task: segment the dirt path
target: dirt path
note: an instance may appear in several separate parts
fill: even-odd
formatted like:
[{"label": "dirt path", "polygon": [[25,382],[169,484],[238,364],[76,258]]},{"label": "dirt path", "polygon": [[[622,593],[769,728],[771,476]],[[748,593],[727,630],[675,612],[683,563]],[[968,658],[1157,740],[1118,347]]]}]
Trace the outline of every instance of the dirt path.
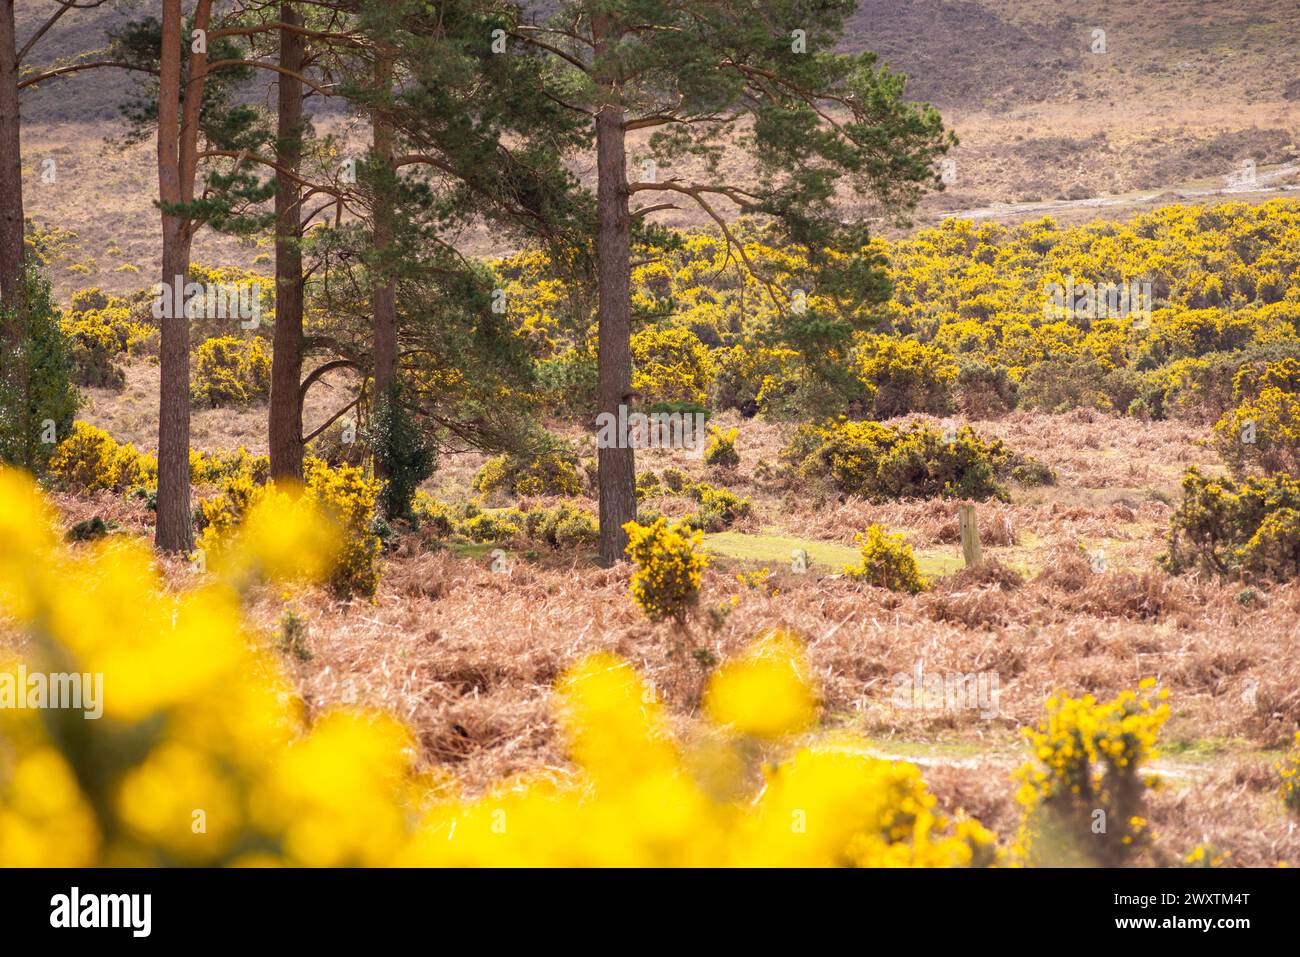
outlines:
[{"label": "dirt path", "polygon": [[[1131,209],[1157,202],[1178,202],[1215,196],[1229,197],[1275,193],[1300,192],[1300,184],[1285,184],[1284,180],[1300,172],[1300,160],[1265,169],[1258,169],[1249,182],[1225,182],[1219,185],[1207,185],[1215,181],[1198,180],[1154,190],[1125,194],[1077,199],[989,205],[947,213],[944,218],[983,219],[1041,215],[1080,209]],[[1230,181],[1235,177],[1224,177]]]}]

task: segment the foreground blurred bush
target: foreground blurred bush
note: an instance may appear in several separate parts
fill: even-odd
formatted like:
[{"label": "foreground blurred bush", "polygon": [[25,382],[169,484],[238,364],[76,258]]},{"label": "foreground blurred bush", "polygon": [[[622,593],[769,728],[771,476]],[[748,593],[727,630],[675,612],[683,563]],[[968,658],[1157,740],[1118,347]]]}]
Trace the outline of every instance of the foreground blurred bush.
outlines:
[{"label": "foreground blurred bush", "polygon": [[[707,692],[707,709],[717,722],[697,740],[675,740],[662,709],[628,664],[609,655],[596,655],[575,666],[559,683],[559,712],[579,773],[571,783],[516,778],[477,800],[462,800],[449,780],[416,770],[413,734],[392,718],[356,709],[329,710],[309,727],[274,658],[241,624],[237,592],[227,578],[210,573],[199,587],[177,594],[164,590],[143,544],[114,538],[71,550],[60,542],[49,507],[25,474],[3,470],[0,483],[0,608],[25,636],[27,668],[104,674],[103,717],[87,721],[78,710],[0,709],[0,857],[1,865],[289,864],[294,865],[977,865],[995,862],[994,836],[973,821],[944,819],[914,766],[875,759],[849,737],[796,746],[789,737],[812,723],[817,702],[801,647],[789,636],[771,636],[719,671]],[[322,575],[329,547],[310,499],[281,494],[249,512],[235,548],[267,576]],[[761,762],[783,744],[789,757],[780,764]]]}]

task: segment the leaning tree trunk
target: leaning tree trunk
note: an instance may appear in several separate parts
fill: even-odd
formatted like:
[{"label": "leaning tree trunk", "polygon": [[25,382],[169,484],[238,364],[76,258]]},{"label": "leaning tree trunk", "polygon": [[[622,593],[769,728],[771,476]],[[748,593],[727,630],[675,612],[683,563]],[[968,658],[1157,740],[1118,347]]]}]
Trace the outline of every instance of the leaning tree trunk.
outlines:
[{"label": "leaning tree trunk", "polygon": [[0,303],[12,307],[17,303],[21,286],[21,271],[24,254],[24,218],[21,170],[17,48],[15,26],[14,0],[0,0]]},{"label": "leaning tree trunk", "polygon": [[[396,284],[393,277],[390,246],[393,238],[393,142],[392,131],[380,106],[372,116],[373,149],[375,165],[374,226],[373,239],[375,262],[375,278],[372,293],[372,307],[374,314],[373,343],[373,408],[378,409],[390,396],[390,391],[396,379],[398,350],[396,304]],[[391,82],[392,60],[381,55],[376,66],[376,82],[378,89],[386,92]],[[387,478],[380,454],[376,448],[373,461],[376,478]]]},{"label": "leaning tree trunk", "polygon": [[[303,479],[303,449],[301,381],[304,293],[301,245],[301,189],[297,176],[302,153],[303,85],[295,76],[301,73],[304,60],[304,39],[296,30],[281,29],[279,63],[287,71],[278,75],[278,125],[276,190],[275,199],[276,233],[275,261],[276,295],[268,434],[271,478]],[[281,5],[281,21],[290,26],[301,25],[301,19],[290,3]]]},{"label": "leaning tree trunk", "polygon": [[[626,182],[625,111],[612,97],[596,115],[598,181],[597,186],[598,231],[597,236],[598,270],[598,413],[619,417],[619,407],[630,399],[632,366],[630,343],[630,232],[629,195]],[[628,538],[622,526],[636,518],[635,472],[634,451],[621,431],[611,447],[598,448],[599,530],[600,561],[608,566],[624,559]]]}]

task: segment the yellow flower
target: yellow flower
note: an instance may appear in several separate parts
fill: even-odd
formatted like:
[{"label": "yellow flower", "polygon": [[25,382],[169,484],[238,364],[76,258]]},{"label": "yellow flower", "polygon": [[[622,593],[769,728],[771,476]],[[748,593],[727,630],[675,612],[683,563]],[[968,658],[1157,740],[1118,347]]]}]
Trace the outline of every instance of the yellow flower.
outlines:
[{"label": "yellow flower", "polygon": [[705,696],[705,709],[713,720],[740,733],[763,738],[774,738],[806,730],[816,719],[817,698],[810,684],[809,668],[802,643],[789,632],[775,631],[755,642],[738,658],[721,666],[711,677]]}]

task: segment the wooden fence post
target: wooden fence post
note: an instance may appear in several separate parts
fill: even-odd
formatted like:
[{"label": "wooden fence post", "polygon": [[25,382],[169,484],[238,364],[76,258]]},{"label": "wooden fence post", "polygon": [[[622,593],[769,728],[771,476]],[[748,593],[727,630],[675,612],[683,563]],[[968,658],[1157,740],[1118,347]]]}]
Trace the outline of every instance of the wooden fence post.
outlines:
[{"label": "wooden fence post", "polygon": [[959,508],[959,519],[962,549],[966,567],[972,567],[979,564],[982,560],[981,547],[975,509],[974,504],[962,504]]}]

